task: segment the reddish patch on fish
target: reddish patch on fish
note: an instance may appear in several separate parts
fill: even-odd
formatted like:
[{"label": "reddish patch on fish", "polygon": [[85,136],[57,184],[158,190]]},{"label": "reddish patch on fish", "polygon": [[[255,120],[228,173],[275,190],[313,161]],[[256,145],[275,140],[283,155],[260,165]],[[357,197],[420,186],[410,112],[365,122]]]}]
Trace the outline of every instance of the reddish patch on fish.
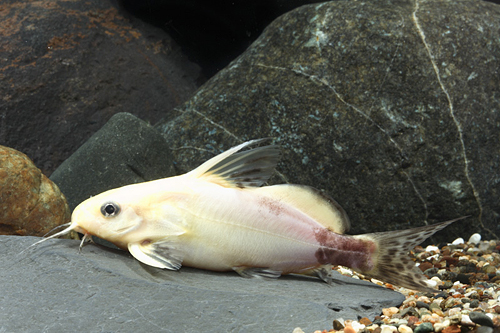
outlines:
[{"label": "reddish patch on fish", "polygon": [[283,209],[284,209],[282,204],[280,201],[265,197],[261,197],[263,198],[259,200],[259,205],[263,206],[265,208],[270,212],[275,215],[278,216],[283,213]]},{"label": "reddish patch on fish", "polygon": [[323,228],[315,230],[315,237],[319,244],[321,245],[315,253],[316,258],[321,265],[330,264],[346,266],[363,270],[364,271],[368,271],[373,268],[372,255],[376,247],[374,243],[368,240],[359,239],[351,236],[336,234],[326,228]]}]

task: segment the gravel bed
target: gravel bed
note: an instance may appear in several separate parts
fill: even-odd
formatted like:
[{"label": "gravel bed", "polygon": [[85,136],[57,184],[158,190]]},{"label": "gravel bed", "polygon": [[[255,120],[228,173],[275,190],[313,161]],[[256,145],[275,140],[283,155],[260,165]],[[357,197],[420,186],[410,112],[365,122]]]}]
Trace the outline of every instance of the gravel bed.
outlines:
[{"label": "gravel bed", "polygon": [[[431,245],[426,247],[417,246],[410,254],[424,273],[435,283],[438,290],[435,294],[413,291],[367,278],[344,267],[337,267],[333,268],[342,274],[371,281],[402,293],[407,297],[401,306],[383,309],[383,313],[372,320],[363,317],[356,321],[337,318],[333,323],[333,329],[327,330],[318,329],[315,333],[337,332],[352,333],[419,333],[438,332],[447,333],[470,332],[487,333],[500,332],[500,241],[481,241],[480,234],[475,234],[466,242],[460,237],[452,243],[440,247]],[[296,328],[292,333],[303,333],[302,329]]]}]

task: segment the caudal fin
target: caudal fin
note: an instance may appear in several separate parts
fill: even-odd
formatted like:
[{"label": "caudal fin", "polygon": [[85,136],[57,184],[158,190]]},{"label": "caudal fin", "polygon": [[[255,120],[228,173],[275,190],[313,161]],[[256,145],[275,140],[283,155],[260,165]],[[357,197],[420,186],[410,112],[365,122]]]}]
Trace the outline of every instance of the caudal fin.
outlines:
[{"label": "caudal fin", "polygon": [[374,265],[372,270],[362,273],[385,282],[415,290],[431,292],[438,292],[428,284],[428,280],[421,271],[410,258],[408,252],[436,232],[457,221],[466,217],[462,217],[456,219],[428,226],[421,227],[398,231],[383,232],[360,235],[360,238],[369,238],[377,244],[378,250],[373,255],[373,261]]}]

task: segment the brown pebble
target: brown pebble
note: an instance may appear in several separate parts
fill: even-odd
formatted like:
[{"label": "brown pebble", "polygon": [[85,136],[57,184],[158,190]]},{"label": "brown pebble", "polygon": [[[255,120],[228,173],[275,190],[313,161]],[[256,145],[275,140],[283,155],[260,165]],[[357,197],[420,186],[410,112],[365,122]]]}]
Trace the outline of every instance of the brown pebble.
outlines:
[{"label": "brown pebble", "polygon": [[457,259],[459,258],[455,258],[448,255],[444,256],[443,257],[443,258],[446,262],[448,266],[452,265],[456,266],[459,260]]},{"label": "brown pebble", "polygon": [[500,305],[496,305],[494,308],[494,311],[498,314],[500,314]]},{"label": "brown pebble", "polygon": [[496,327],[496,329],[500,328],[500,317],[496,316],[492,319],[495,329]]},{"label": "brown pebble", "polygon": [[382,329],[379,327],[375,328],[372,332],[373,333],[381,333]]},{"label": "brown pebble", "polygon": [[[419,245],[415,247],[414,250],[415,253],[420,253],[425,251],[423,247]],[[499,248],[500,250],[500,245]]]},{"label": "brown pebble", "polygon": [[352,326],[350,325],[346,326],[344,329],[344,333],[356,333],[356,332]]},{"label": "brown pebble", "polygon": [[343,329],[344,329],[344,325],[337,320],[334,320],[333,323],[333,329],[337,331],[339,331]]},{"label": "brown pebble", "polygon": [[444,333],[458,333],[462,331],[458,325],[451,325],[445,328],[440,332]]},{"label": "brown pebble", "polygon": [[366,317],[362,317],[364,318],[359,319],[359,323],[364,325],[367,326],[371,325],[372,323],[373,322]]},{"label": "brown pebble", "polygon": [[420,320],[418,317],[414,316],[409,316],[407,319],[408,322],[408,326],[412,328],[414,328],[415,324]]},{"label": "brown pebble", "polygon": [[431,263],[426,261],[426,262],[421,263],[419,266],[419,267],[422,271],[422,272],[426,271],[426,270],[434,267],[435,266]]}]

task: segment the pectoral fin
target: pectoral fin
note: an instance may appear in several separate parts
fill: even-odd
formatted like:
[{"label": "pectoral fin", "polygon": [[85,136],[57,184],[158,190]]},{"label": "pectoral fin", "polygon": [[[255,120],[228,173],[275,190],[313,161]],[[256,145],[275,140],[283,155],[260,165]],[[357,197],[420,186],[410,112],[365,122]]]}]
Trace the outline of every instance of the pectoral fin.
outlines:
[{"label": "pectoral fin", "polygon": [[253,267],[240,266],[238,267],[233,267],[232,269],[237,272],[240,276],[247,278],[276,278],[280,277],[282,272],[277,270],[274,270],[269,268]]},{"label": "pectoral fin", "polygon": [[178,270],[182,265],[182,261],[184,256],[183,253],[176,248],[176,243],[172,241],[166,241],[150,242],[146,241],[134,243],[129,243],[128,248],[129,252],[138,260],[143,263],[155,267],[173,270]]}]

